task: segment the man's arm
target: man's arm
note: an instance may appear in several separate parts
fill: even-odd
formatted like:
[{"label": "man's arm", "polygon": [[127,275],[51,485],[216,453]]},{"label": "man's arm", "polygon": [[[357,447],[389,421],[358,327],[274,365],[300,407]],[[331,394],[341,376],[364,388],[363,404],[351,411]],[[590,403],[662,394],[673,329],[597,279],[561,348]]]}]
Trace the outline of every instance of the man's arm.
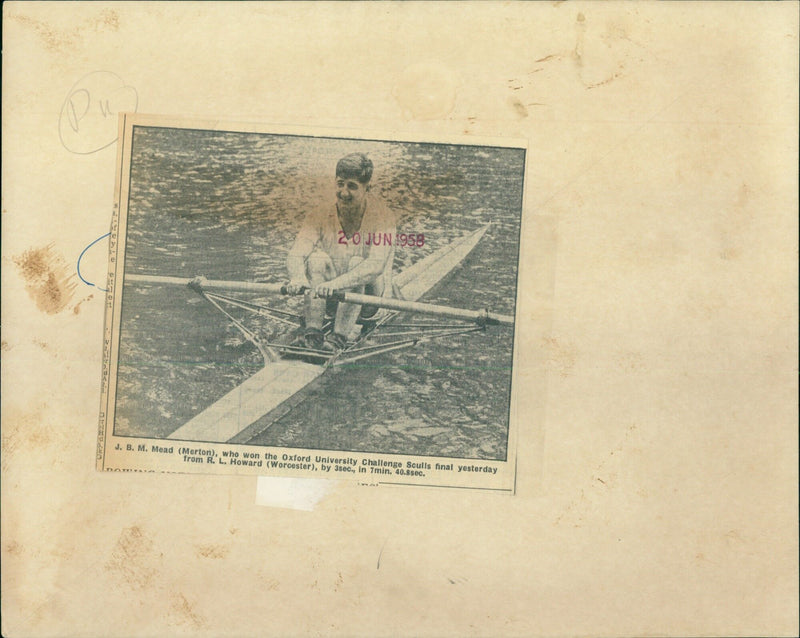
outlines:
[{"label": "man's arm", "polygon": [[307,219],[298,234],[287,257],[287,269],[290,281],[290,286],[295,287],[310,286],[306,272],[306,259],[313,252],[316,241],[316,237],[311,224]]},{"label": "man's arm", "polygon": [[391,254],[391,248],[386,246],[372,246],[366,259],[347,272],[327,282],[318,287],[318,291],[327,294],[335,290],[340,290],[347,289],[367,284],[373,282],[377,276],[383,272],[390,254]]}]

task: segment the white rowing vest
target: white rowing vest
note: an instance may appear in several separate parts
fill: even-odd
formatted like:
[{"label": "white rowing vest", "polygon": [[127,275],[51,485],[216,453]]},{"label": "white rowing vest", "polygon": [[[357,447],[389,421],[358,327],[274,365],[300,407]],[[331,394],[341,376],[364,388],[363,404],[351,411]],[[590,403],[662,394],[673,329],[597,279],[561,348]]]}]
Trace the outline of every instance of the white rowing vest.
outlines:
[{"label": "white rowing vest", "polygon": [[392,286],[391,282],[396,240],[396,223],[394,215],[384,203],[370,194],[366,195],[366,206],[360,228],[349,237],[345,235],[338,218],[336,205],[332,204],[321,207],[308,215],[298,236],[298,240],[302,238],[312,240],[315,250],[321,250],[331,258],[338,276],[348,271],[351,258],[357,256],[365,259],[381,255],[385,258],[383,274],[379,275],[383,280],[384,295],[391,296]]}]

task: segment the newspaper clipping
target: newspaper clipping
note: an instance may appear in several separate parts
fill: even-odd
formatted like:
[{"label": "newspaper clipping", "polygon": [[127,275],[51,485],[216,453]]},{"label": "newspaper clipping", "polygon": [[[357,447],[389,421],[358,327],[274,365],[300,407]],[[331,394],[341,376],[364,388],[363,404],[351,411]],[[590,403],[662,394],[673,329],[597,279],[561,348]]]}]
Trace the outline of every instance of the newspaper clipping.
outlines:
[{"label": "newspaper clipping", "polygon": [[136,114],[120,115],[116,197],[111,239],[97,463],[105,471],[158,471],[349,479],[362,483],[456,487],[513,492],[515,476],[514,341],[526,150],[519,140],[412,140],[384,134],[197,122]]}]

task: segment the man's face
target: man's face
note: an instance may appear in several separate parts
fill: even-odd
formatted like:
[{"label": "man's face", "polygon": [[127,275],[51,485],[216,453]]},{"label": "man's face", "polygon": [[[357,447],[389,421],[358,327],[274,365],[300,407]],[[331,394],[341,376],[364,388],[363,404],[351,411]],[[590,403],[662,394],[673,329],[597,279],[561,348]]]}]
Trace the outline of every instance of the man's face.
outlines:
[{"label": "man's face", "polygon": [[354,179],[348,179],[341,177],[336,177],[336,186],[337,202],[342,206],[350,210],[354,210],[361,207],[365,199],[368,187],[368,184],[363,184]]}]

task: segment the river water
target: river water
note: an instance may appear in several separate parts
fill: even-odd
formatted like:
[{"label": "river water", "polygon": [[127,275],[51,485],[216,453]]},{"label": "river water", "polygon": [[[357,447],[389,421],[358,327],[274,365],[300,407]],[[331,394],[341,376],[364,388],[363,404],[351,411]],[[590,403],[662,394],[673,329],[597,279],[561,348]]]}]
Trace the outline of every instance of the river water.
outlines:
[{"label": "river water", "polygon": [[[285,281],[285,258],[306,211],[322,202],[333,201],[335,161],[348,152],[366,152],[376,165],[371,188],[398,216],[398,232],[425,234],[425,246],[397,248],[394,267],[397,272],[439,247],[491,221],[492,227],[464,264],[421,300],[435,303],[514,314],[523,185],[524,150],[481,146],[405,143],[148,127],[134,128],[125,267],[127,273],[258,281]],[[483,459],[506,459],[513,341],[513,328],[495,327],[482,332],[440,340],[358,361],[331,371],[303,402],[253,440],[252,444],[330,450],[393,453]],[[123,289],[115,435],[163,438],[250,376],[263,365],[259,352],[226,317],[189,289],[127,284]],[[289,326],[238,311],[243,324],[272,340],[285,337]],[[248,300],[299,311],[301,300],[249,296]],[[398,321],[416,320],[402,314]]]}]

